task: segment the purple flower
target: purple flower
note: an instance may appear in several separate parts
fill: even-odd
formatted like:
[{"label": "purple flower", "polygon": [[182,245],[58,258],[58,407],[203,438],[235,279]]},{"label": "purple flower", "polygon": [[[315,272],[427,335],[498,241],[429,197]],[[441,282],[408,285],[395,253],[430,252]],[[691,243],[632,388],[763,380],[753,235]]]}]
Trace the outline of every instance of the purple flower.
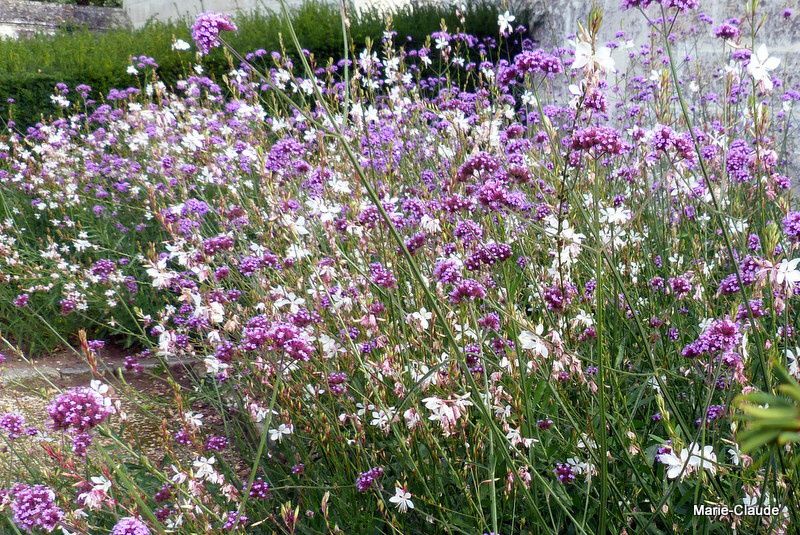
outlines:
[{"label": "purple flower", "polygon": [[27,531],[31,531],[37,527],[49,533],[53,531],[64,517],[64,513],[55,502],[56,495],[52,489],[44,485],[30,485],[19,483],[10,488],[9,494],[12,498],[11,505],[14,523],[19,527]]},{"label": "purple flower", "polygon": [[73,437],[72,442],[73,453],[79,457],[85,458],[89,447],[91,446],[93,438],[91,434],[87,433],[78,433]]},{"label": "purple flower", "polygon": [[362,493],[366,492],[375,485],[378,480],[383,476],[384,470],[380,467],[374,467],[360,474],[355,483],[358,491]]},{"label": "purple flower", "polygon": [[111,535],[149,535],[152,533],[147,526],[139,519],[132,517],[124,517],[118,521],[112,530]]},{"label": "purple flower", "polygon": [[253,483],[250,489],[249,495],[251,498],[260,499],[264,500],[269,498],[270,494],[270,485],[261,478],[257,478]]},{"label": "purple flower", "polygon": [[622,0],[621,7],[623,9],[641,8],[643,9],[649,6],[654,0]]},{"label": "purple flower", "polygon": [[557,463],[555,469],[553,471],[559,481],[563,484],[570,483],[574,481],[576,477],[570,465],[565,463]]},{"label": "purple flower", "polygon": [[486,288],[479,282],[472,279],[463,279],[458,282],[455,288],[451,291],[449,295],[451,303],[456,304],[460,303],[465,300],[483,299],[486,295]]},{"label": "purple flower", "polygon": [[696,9],[699,7],[699,0],[661,0],[662,5],[666,8],[676,8],[680,11],[686,11]]},{"label": "purple flower", "polygon": [[225,524],[223,525],[223,529],[227,531],[231,531],[235,529],[237,525],[246,526],[248,519],[244,514],[241,514],[235,511],[228,511]]},{"label": "purple flower", "polygon": [[86,431],[105,421],[109,416],[114,413],[114,409],[109,399],[105,398],[93,389],[85,387],[78,387],[69,390],[56,397],[47,408],[48,413],[53,421],[53,428],[57,430],[75,430],[81,432]]},{"label": "purple flower", "polygon": [[726,411],[724,406],[720,405],[711,405],[707,411],[707,421],[713,421],[718,419],[724,416]]},{"label": "purple flower", "polygon": [[237,27],[232,21],[229,16],[224,14],[207,12],[199,15],[192,27],[192,37],[196,44],[201,55],[207,55],[212,49],[222,45],[219,36],[221,31],[236,31]]},{"label": "purple flower", "polygon": [[376,262],[369,265],[370,273],[370,278],[371,282],[379,286],[387,289],[396,287],[397,281],[391,271],[385,268],[382,264]]},{"label": "purple flower", "polygon": [[523,75],[526,73],[540,72],[546,74],[556,74],[564,71],[560,59],[539,49],[532,51],[524,51],[517,55],[514,60],[514,67],[518,74]]},{"label": "purple flower", "polygon": [[0,428],[7,434],[8,438],[13,439],[18,438],[24,434],[25,419],[20,413],[4,413],[0,418]]},{"label": "purple flower", "polygon": [[592,126],[577,130],[573,135],[571,139],[571,145],[573,150],[578,150],[587,151],[592,150],[597,154],[602,154],[615,155],[622,154],[627,148],[620,133],[616,130],[610,127],[602,126]]},{"label": "purple flower", "polygon": [[784,232],[789,239],[793,242],[797,242],[800,241],[800,211],[793,211],[788,213],[782,222]]},{"label": "purple flower", "polygon": [[724,39],[736,39],[740,34],[740,30],[737,25],[733,24],[732,21],[727,21],[714,29],[714,35],[719,38]]}]

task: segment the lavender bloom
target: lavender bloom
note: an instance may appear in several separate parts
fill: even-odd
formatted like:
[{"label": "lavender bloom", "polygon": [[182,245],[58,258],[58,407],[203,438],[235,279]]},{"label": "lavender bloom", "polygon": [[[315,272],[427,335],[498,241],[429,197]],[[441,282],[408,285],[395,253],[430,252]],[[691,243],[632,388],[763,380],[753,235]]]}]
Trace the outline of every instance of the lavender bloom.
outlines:
[{"label": "lavender bloom", "polygon": [[49,533],[53,531],[64,517],[64,513],[55,502],[56,495],[52,489],[44,485],[30,485],[19,483],[10,488],[9,494],[12,498],[11,505],[14,523],[19,527],[29,532],[37,528],[41,529]]},{"label": "lavender bloom", "polygon": [[217,13],[202,13],[197,18],[192,27],[192,37],[196,44],[201,55],[207,55],[212,49],[222,45],[219,36],[221,31],[236,31],[237,27],[232,21],[228,15]]},{"label": "lavender bloom", "polygon": [[782,222],[784,232],[791,241],[796,243],[800,241],[800,211],[793,211],[788,213]]},{"label": "lavender bloom", "polygon": [[139,519],[132,517],[126,517],[119,520],[112,530],[111,535],[149,535],[152,533],[147,526]]},{"label": "lavender bloom", "polygon": [[7,413],[0,416],[0,427],[7,435],[9,439],[14,439],[18,438],[24,434],[25,419],[20,413]]},{"label": "lavender bloom", "polygon": [[105,421],[110,415],[114,413],[114,409],[109,399],[105,398],[93,389],[85,387],[77,387],[69,390],[56,397],[47,408],[48,413],[53,421],[53,428],[57,430],[67,430],[86,431]]},{"label": "lavender bloom", "polygon": [[362,493],[366,492],[371,488],[376,485],[377,481],[383,476],[384,470],[380,467],[374,467],[360,474],[355,483],[358,491]]},{"label": "lavender bloom", "polygon": [[557,478],[560,483],[565,484],[570,483],[574,481],[576,477],[570,465],[565,463],[557,463],[555,468],[553,471]]}]

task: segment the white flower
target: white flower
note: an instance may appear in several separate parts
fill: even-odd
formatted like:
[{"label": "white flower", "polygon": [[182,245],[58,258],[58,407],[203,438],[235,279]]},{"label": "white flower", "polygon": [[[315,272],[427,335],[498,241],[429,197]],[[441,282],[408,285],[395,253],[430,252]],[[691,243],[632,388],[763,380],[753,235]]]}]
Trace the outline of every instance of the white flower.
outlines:
[{"label": "white flower", "polygon": [[601,209],[600,223],[619,225],[627,223],[630,219],[632,215],[630,210],[628,210],[622,207],[607,207]]},{"label": "white flower", "polygon": [[585,68],[590,71],[597,67],[604,72],[615,72],[615,62],[611,55],[611,48],[603,46],[594,51],[591,44],[585,41],[580,41],[575,44],[575,59],[572,65],[573,69]]},{"label": "white flower", "polygon": [[91,478],[92,485],[91,489],[80,494],[79,498],[89,510],[95,510],[99,509],[107,498],[112,485],[110,480],[109,480],[103,476],[96,476]]},{"label": "white flower", "polygon": [[681,453],[680,457],[676,456],[674,452],[665,453],[658,456],[658,460],[669,467],[667,470],[667,477],[670,479],[675,479],[683,472],[684,477],[689,470],[688,465],[685,471],[683,467],[687,465],[688,458],[688,450],[684,449]]},{"label": "white flower", "polygon": [[738,444],[734,443],[731,448],[728,448],[727,451],[731,458],[731,463],[736,466],[739,466],[741,463],[741,452],[739,448]]},{"label": "white flower", "polygon": [[780,62],[779,58],[769,56],[769,52],[765,44],[761,44],[751,56],[747,69],[748,74],[750,74],[757,83],[761,83],[763,87],[766,91],[770,91],[774,88],[769,72],[775,70],[779,66]]},{"label": "white flower", "polygon": [[545,358],[549,356],[549,350],[543,341],[541,337],[544,327],[540,324],[536,327],[535,332],[528,331],[526,330],[521,332],[518,338],[521,349],[530,350],[540,356]]},{"label": "white flower", "polygon": [[430,324],[429,321],[432,317],[432,313],[428,311],[423,307],[418,311],[407,315],[407,322],[416,324],[421,331],[427,330]]},{"label": "white flower", "polygon": [[197,413],[189,412],[184,415],[184,421],[191,427],[196,429],[201,427],[203,423],[203,414]]},{"label": "white flower", "polygon": [[468,400],[470,394],[469,393],[450,399],[445,400],[435,397],[429,397],[422,400],[428,410],[432,413],[429,417],[429,420],[439,422],[443,429],[445,436],[449,436],[455,431],[455,426],[459,419],[466,416],[468,411],[468,407],[472,405],[472,402]]},{"label": "white flower", "polygon": [[299,311],[301,306],[305,305],[305,299],[297,296],[293,292],[289,292],[284,294],[281,298],[275,301],[274,306],[278,310],[287,305],[289,305],[289,309],[290,313],[295,314]]},{"label": "white flower", "polygon": [[771,269],[770,278],[772,279],[773,283],[779,286],[785,285],[788,290],[793,290],[797,282],[800,282],[800,270],[798,270],[798,264],[800,264],[800,258],[794,258],[796,259],[788,260],[784,259],[776,266]]},{"label": "white flower", "polygon": [[65,108],[69,107],[70,103],[68,99],[61,95],[51,95],[50,98],[52,102],[62,108]]},{"label": "white flower", "polygon": [[128,66],[128,67],[126,72],[131,75],[137,75],[138,73],[138,71],[135,66],[132,65]]},{"label": "white flower", "polygon": [[395,504],[398,510],[402,513],[406,513],[409,509],[413,509],[414,505],[412,499],[411,501],[412,495],[404,486],[397,486],[395,490],[395,495],[389,499],[390,502]]},{"label": "white flower", "polygon": [[173,42],[172,46],[172,50],[177,51],[185,51],[190,49],[191,45],[187,42],[181,39],[177,39]]},{"label": "white flower", "polygon": [[582,461],[576,457],[573,457],[566,460],[566,463],[571,466],[574,473],[578,475],[584,475],[589,478],[597,473],[596,466],[590,463]]},{"label": "white flower", "polygon": [[105,384],[98,380],[91,380],[90,383],[90,388],[99,394],[105,397],[109,390],[109,385]]},{"label": "white flower", "polygon": [[798,365],[798,355],[800,355],[800,348],[795,348],[794,351],[787,349],[786,352],[786,356],[788,368],[789,373],[796,378],[800,378],[800,365]]},{"label": "white flower", "polygon": [[270,436],[270,440],[280,442],[282,441],[284,435],[289,435],[293,433],[293,424],[285,424],[281,423],[277,429],[269,429]]},{"label": "white flower", "polygon": [[167,268],[167,261],[162,259],[155,264],[153,263],[148,263],[149,266],[146,270],[147,274],[153,279],[152,284],[157,290],[168,286],[173,276],[171,272]]},{"label": "white flower", "polygon": [[699,445],[693,442],[689,446],[681,451],[679,456],[672,452],[659,455],[658,460],[662,463],[669,466],[667,470],[667,478],[674,479],[680,475],[682,479],[687,476],[701,469],[709,471],[712,475],[716,473],[716,466],[717,458],[712,446],[706,446],[701,449]]},{"label": "white flower", "polygon": [[501,35],[506,35],[510,34],[513,30],[511,23],[515,20],[515,16],[511,15],[508,11],[506,11],[498,16],[498,22],[499,30]]},{"label": "white flower", "polygon": [[395,413],[395,407],[388,407],[386,411],[382,410],[374,411],[372,413],[372,419],[370,424],[381,429],[382,431],[387,432],[390,430],[390,422],[394,419]]},{"label": "white flower", "polygon": [[578,449],[596,449],[597,445],[595,441],[586,433],[581,433],[581,438],[578,439],[577,444]]},{"label": "white flower", "polygon": [[208,458],[202,456],[193,461],[194,474],[197,479],[204,479],[213,478],[215,474],[214,466],[213,466],[216,460],[213,456]]}]

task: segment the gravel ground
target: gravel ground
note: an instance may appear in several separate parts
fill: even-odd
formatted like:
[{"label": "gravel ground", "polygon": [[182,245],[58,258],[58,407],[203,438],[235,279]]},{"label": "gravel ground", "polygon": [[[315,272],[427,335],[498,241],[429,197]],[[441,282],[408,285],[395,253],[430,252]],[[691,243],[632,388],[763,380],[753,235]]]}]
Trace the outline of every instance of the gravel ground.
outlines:
[{"label": "gravel ground", "polygon": [[[64,448],[69,448],[69,439],[62,433],[50,433],[46,427],[46,407],[52,397],[60,390],[78,386],[87,386],[94,377],[90,368],[80,355],[64,351],[28,361],[19,357],[10,359],[0,367],[0,413],[17,412],[24,416],[28,426],[35,426],[41,433],[33,438],[24,437],[10,443],[3,437],[0,441],[0,460],[0,483],[7,484],[15,479],[15,474],[25,468],[20,457],[44,455],[43,446],[63,444]],[[161,449],[162,423],[168,420],[168,414],[153,399],[159,397],[163,402],[171,400],[170,387],[162,380],[166,375],[155,359],[143,363],[145,371],[138,376],[126,377],[127,387],[122,386],[113,371],[123,366],[125,356],[121,350],[103,350],[101,370],[104,381],[114,388],[130,388],[126,393],[124,409],[127,415],[127,421],[122,436],[157,463],[164,457]],[[186,362],[169,362],[173,377],[179,380],[184,377]],[[128,400],[131,395],[135,395],[141,404],[138,408]],[[97,447],[103,443],[98,442],[91,447]]]}]

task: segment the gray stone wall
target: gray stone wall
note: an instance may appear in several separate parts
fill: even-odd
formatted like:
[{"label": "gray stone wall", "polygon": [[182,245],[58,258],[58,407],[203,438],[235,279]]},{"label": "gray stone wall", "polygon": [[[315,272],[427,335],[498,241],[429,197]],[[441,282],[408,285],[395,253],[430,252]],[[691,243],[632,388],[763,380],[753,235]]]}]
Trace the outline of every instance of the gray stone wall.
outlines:
[{"label": "gray stone wall", "polygon": [[36,33],[52,33],[65,25],[76,25],[85,26],[94,30],[101,30],[117,27],[124,27],[130,24],[128,17],[123,9],[99,7],[66,5],[20,0],[0,0],[0,38],[16,38],[23,37]]}]

